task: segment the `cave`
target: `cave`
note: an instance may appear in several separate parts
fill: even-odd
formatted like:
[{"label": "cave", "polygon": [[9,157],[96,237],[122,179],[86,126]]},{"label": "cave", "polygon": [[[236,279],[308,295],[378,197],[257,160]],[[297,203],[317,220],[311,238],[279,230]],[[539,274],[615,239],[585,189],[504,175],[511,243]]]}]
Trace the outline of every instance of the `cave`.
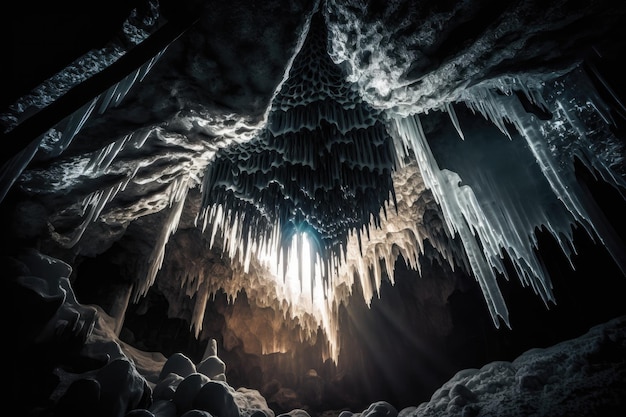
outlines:
[{"label": "cave", "polygon": [[626,4],[605,0],[410,1],[312,0],[285,2],[134,0],[83,4],[67,1],[31,1],[2,5],[4,50],[0,123],[3,148],[0,172],[0,217],[2,221],[3,292],[11,299],[2,312],[9,355],[8,401],[15,413],[35,417],[241,417],[622,416],[626,404],[626,91],[621,68],[626,45]]}]

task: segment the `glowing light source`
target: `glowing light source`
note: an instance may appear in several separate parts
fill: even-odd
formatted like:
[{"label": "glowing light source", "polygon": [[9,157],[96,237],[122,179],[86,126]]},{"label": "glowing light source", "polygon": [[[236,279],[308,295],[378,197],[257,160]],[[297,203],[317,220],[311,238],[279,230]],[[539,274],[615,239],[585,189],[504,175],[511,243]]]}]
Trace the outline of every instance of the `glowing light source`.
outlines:
[{"label": "glowing light source", "polygon": [[270,250],[262,257],[261,261],[276,279],[277,287],[281,288],[286,300],[293,306],[298,305],[302,309],[318,317],[325,308],[323,284],[321,270],[312,237],[305,231],[298,231],[292,236],[291,243],[286,251]]}]

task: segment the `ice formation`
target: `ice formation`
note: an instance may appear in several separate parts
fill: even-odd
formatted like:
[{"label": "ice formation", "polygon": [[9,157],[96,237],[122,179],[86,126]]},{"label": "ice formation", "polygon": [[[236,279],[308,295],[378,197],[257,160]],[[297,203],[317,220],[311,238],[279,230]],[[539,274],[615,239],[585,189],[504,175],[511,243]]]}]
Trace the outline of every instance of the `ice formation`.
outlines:
[{"label": "ice formation", "polygon": [[111,107],[117,106],[124,98],[128,92],[136,83],[141,82],[155,63],[165,51],[164,49],[151,59],[118,82],[114,84],[101,94],[90,100],[77,110],[33,141],[24,149],[14,156],[0,168],[0,201],[2,201],[15,181],[32,160],[37,157],[42,159],[53,158],[62,154],[64,150],[68,147],[87,121],[94,113],[101,114]]},{"label": "ice formation", "polygon": [[[370,226],[380,224],[380,207],[393,197],[391,173],[395,165],[395,153],[380,113],[363,102],[350,84],[345,81],[341,69],[330,60],[326,51],[326,34],[322,16],[316,13],[304,45],[292,64],[289,77],[282,85],[272,104],[266,127],[252,140],[219,153],[204,175],[203,211],[199,219],[206,228],[209,224],[212,242],[219,232],[231,258],[237,258],[245,267],[253,255],[263,257],[267,252],[277,251],[283,260],[288,259],[293,238],[298,242],[303,234],[307,234],[313,261],[310,268],[319,268],[325,292],[333,271],[346,257],[345,241],[352,228],[367,233]],[[297,253],[301,252],[301,245],[296,245]],[[283,274],[289,266],[284,262]]]},{"label": "ice formation", "polygon": [[[461,238],[470,263],[471,270],[481,286],[495,325],[500,326],[499,317],[509,326],[508,312],[497,282],[497,274],[509,276],[504,264],[504,252],[508,255],[522,284],[531,287],[546,303],[555,302],[550,279],[536,255],[537,244],[536,229],[546,229],[556,238],[565,254],[571,257],[575,250],[573,243],[573,229],[582,225],[592,238],[601,240],[624,272],[623,248],[610,226],[576,179],[573,159],[577,157],[616,187],[624,189],[625,179],[616,170],[623,154],[622,145],[606,126],[589,130],[588,126],[601,126],[592,119],[609,120],[602,112],[606,105],[595,92],[582,72],[574,71],[565,79],[568,85],[577,85],[577,97],[569,96],[563,88],[563,80],[534,88],[526,86],[522,80],[513,78],[501,79],[491,85],[479,85],[465,91],[461,101],[474,111],[481,114],[499,128],[504,136],[491,138],[466,138],[451,105],[445,107],[455,127],[469,146],[443,148],[439,153],[448,164],[458,167],[462,173],[440,168],[422,127],[419,115],[390,118],[391,131],[404,148],[413,151],[426,185],[433,193],[443,212],[448,232]],[[525,110],[516,92],[523,95],[534,105],[553,115],[545,121]],[[588,152],[603,146],[606,152]],[[441,140],[433,146],[442,148]],[[490,164],[479,163],[487,158]]]},{"label": "ice formation", "polygon": [[[338,334],[330,318],[357,276],[367,302],[378,292],[383,276],[393,280],[394,264],[400,254],[417,271],[425,239],[434,237],[409,225],[403,230],[413,230],[406,241],[401,233],[389,233],[398,217],[392,216],[397,200],[392,175],[402,175],[407,159],[415,158],[425,185],[442,211],[447,242],[460,238],[463,255],[449,250],[444,256],[454,268],[456,263],[466,266],[479,283],[495,326],[509,325],[507,306],[498,286],[498,276],[511,277],[505,265],[505,255],[511,259],[516,277],[540,296],[547,306],[555,301],[551,281],[537,255],[535,230],[544,228],[553,234],[569,257],[573,251],[573,228],[581,226],[608,247],[618,263],[623,250],[576,181],[573,164],[576,155],[615,186],[624,186],[624,178],[614,170],[623,151],[607,127],[601,131],[587,131],[588,122],[579,118],[609,118],[601,110],[606,107],[579,71],[574,71],[565,82],[579,84],[578,97],[563,97],[559,80],[546,85],[510,77],[464,89],[457,100],[440,103],[430,111],[445,111],[461,140],[473,145],[474,153],[465,153],[458,172],[440,168],[416,113],[369,107],[359,96],[359,87],[349,83],[346,74],[328,58],[314,21],[308,37],[272,104],[266,129],[254,140],[221,153],[205,174],[202,220],[209,226],[212,242],[219,233],[230,257],[244,264],[244,273],[252,257],[267,258],[270,253],[278,259],[302,258],[302,250],[291,239],[309,235],[311,277],[309,294],[316,294],[316,279],[322,276],[324,302],[310,308],[335,347]],[[501,131],[497,146],[485,139],[476,140],[467,136],[453,106],[464,105],[488,119]],[[501,163],[524,161],[520,171],[507,172],[490,149],[499,149],[511,159]],[[554,116],[545,121],[523,109],[520,93],[534,106]],[[369,240],[379,231],[398,246],[393,250]],[[354,212],[347,200],[359,199],[361,212]],[[485,155],[494,162],[478,170]],[[594,146],[606,148],[604,153],[586,152]],[[293,305],[298,304],[295,295],[282,295]],[[286,274],[287,264],[283,263],[277,279]],[[324,64],[312,65],[310,55]],[[330,148],[332,158],[320,159]],[[357,242],[358,251],[350,242]]]},{"label": "ice formation", "polygon": [[[426,240],[453,268],[464,267],[478,280],[495,326],[509,325],[507,306],[498,285],[499,276],[515,275],[523,285],[531,287],[548,306],[555,301],[550,278],[536,254],[536,229],[549,230],[567,256],[573,254],[573,228],[581,226],[607,248],[625,272],[624,248],[575,176],[575,157],[622,191],[626,185],[623,144],[611,133],[611,114],[583,70],[577,67],[549,75],[486,77],[483,60],[505,63],[518,50],[512,47],[499,55],[491,50],[500,37],[524,24],[507,12],[482,40],[432,71],[418,67],[423,62],[409,51],[432,48],[438,25],[466,12],[464,2],[426,24],[409,40],[402,35],[407,19],[391,29],[380,22],[365,26],[354,16],[358,11],[329,1],[307,24],[262,122],[254,126],[235,116],[181,112],[160,126],[150,126],[113,140],[88,156],[72,156],[52,164],[55,190],[37,190],[37,168],[21,174],[37,153],[43,159],[61,156],[89,118],[121,103],[130,89],[146,75],[160,54],[89,102],[2,168],[2,199],[19,175],[24,190],[44,193],[65,192],[87,175],[99,187],[68,209],[68,215],[78,213],[81,220],[67,236],[53,231],[55,241],[65,247],[76,246],[92,222],[126,222],[167,209],[164,223],[134,289],[134,300],[148,293],[162,267],[168,241],[176,231],[191,189],[202,188],[196,223],[212,247],[229,256],[232,280],[212,280],[215,270],[203,263],[186,266],[176,273],[183,295],[195,301],[191,326],[199,335],[208,298],[222,289],[232,300],[242,289],[250,292],[259,307],[274,307],[300,322],[302,339],[311,339],[320,326],[328,339],[330,358],[338,359],[337,307],[348,300],[354,284],[358,283],[368,304],[379,292],[383,279],[393,280],[395,264],[399,257],[419,272]],[[454,134],[432,143],[423,122],[435,113],[446,113]],[[490,134],[473,135],[459,109],[463,105],[497,127]],[[142,195],[142,203],[105,210],[120,195]],[[179,126],[203,133],[202,139],[177,132]],[[442,222],[426,222],[427,210]],[[510,259],[514,271],[507,270],[505,258]],[[402,11],[392,9],[393,19]]]}]

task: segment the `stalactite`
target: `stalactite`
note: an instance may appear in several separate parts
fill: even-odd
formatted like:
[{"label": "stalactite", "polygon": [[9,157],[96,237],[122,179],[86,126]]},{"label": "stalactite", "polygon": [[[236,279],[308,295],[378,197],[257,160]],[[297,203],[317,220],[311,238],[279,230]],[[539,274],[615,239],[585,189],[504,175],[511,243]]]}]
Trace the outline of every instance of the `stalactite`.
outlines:
[{"label": "stalactite", "polygon": [[90,224],[97,220],[106,205],[116,197],[119,191],[126,187],[129,180],[128,178],[118,182],[111,186],[91,193],[83,199],[82,204],[81,222],[73,231],[69,236],[64,236],[57,233],[53,230],[50,231],[53,237],[62,247],[69,248],[74,247],[80,240]]},{"label": "stalactite", "polygon": [[[455,172],[439,169],[437,160],[431,150],[418,115],[390,119],[390,130],[396,141],[395,149],[413,152],[426,185],[432,192],[442,209],[446,227],[450,236],[459,236],[468,258],[470,268],[480,285],[495,325],[499,327],[499,317],[509,326],[507,309],[497,283],[497,273],[508,276],[500,251],[508,252],[521,284],[532,288],[546,304],[555,301],[551,281],[535,254],[536,245],[535,228],[543,228],[552,233],[566,255],[571,259],[573,244],[573,228],[577,225],[584,227],[590,235],[598,237],[623,269],[623,248],[595,205],[582,190],[576,179],[573,165],[574,157],[579,157],[617,187],[623,189],[625,179],[612,170],[613,160],[623,153],[616,140],[606,128],[603,132],[589,131],[579,117],[593,117],[593,113],[604,106],[595,94],[581,74],[573,73],[569,81],[582,88],[577,97],[587,93],[587,98],[564,97],[558,83],[543,93],[536,88],[528,88],[519,80],[500,80],[498,93],[490,86],[477,86],[467,90],[462,101],[472,110],[481,114],[495,125],[511,142],[515,139],[506,124],[512,125],[528,146],[529,159],[533,158],[546,179],[552,194],[530,190],[531,195],[524,197],[533,201],[533,205],[520,205],[517,190],[521,189],[517,178],[503,173],[499,177],[480,176],[481,197],[472,188],[472,178],[462,178]],[[532,103],[549,111],[555,120],[542,120],[524,110],[514,91],[519,91]],[[471,155],[465,155],[466,172],[481,171],[480,164],[472,164]],[[463,135],[458,119],[448,108],[453,125],[465,141],[472,141]],[[601,145],[609,150],[605,154],[588,151]],[[485,203],[490,201],[498,202],[498,207]],[[571,129],[559,130],[562,125],[569,125]],[[594,135],[598,145],[588,135]]]},{"label": "stalactite", "polygon": [[147,272],[141,281],[133,289],[133,298],[134,302],[138,301],[140,297],[146,295],[148,290],[154,283],[156,276],[162,265],[165,253],[166,246],[171,235],[176,232],[189,189],[189,176],[179,176],[168,187],[168,197],[170,209],[166,220],[158,236],[152,252],[147,261]]},{"label": "stalactite", "polygon": [[[254,129],[230,115],[216,124],[193,115],[184,120],[212,139],[205,142],[185,139],[181,135],[150,127],[117,139],[74,166],[87,168],[74,176],[89,174],[95,183],[108,185],[86,196],[81,206],[82,221],[69,236],[53,235],[63,247],[75,246],[89,225],[103,215],[105,207],[132,182],[137,193],[157,183],[167,189],[164,197],[160,187],[154,199],[165,198],[168,211],[149,258],[134,287],[134,301],[148,292],[163,266],[168,242],[178,227],[189,189],[201,181],[202,197],[196,223],[208,240],[210,249],[221,250],[228,259],[231,280],[215,282],[211,268],[204,263],[167,271],[179,282],[182,295],[193,301],[190,328],[200,336],[207,300],[223,290],[231,303],[244,288],[260,307],[279,307],[283,316],[298,323],[300,340],[314,340],[320,327],[328,339],[328,356],[337,361],[339,350],[338,308],[347,301],[354,285],[360,286],[367,306],[379,295],[385,278],[394,284],[394,267],[400,258],[420,274],[426,256],[473,273],[481,289],[495,326],[509,325],[508,310],[498,283],[499,274],[515,276],[539,295],[546,305],[555,302],[550,279],[535,253],[537,227],[551,232],[572,262],[573,227],[580,225],[605,245],[626,272],[624,253],[601,214],[577,184],[571,160],[576,157],[622,191],[625,185],[624,174],[613,169],[622,164],[623,146],[608,130],[592,131],[588,127],[614,123],[606,106],[586,79],[575,71],[564,83],[576,86],[576,95],[571,95],[558,84],[538,85],[510,76],[427,97],[426,103],[436,103],[429,111],[445,111],[454,130],[452,139],[473,144],[486,155],[493,145],[464,131],[459,104],[485,117],[503,134],[497,138],[516,147],[521,141],[529,148],[521,158],[544,175],[546,187],[506,172],[489,171],[470,153],[453,168],[443,170],[437,143],[433,143],[421,123],[428,115],[405,114],[415,104],[409,100],[378,107],[363,100],[362,95],[414,98],[412,80],[401,86],[376,74],[361,84],[331,59],[323,13],[316,13],[306,29],[267,110],[264,126]],[[142,80],[164,51],[95,98],[12,162],[7,183],[39,152],[56,157],[68,147],[94,112],[100,114],[121,103],[134,85]],[[150,136],[172,150],[127,166],[120,159],[143,146]],[[438,73],[423,79],[435,87],[448,80]],[[262,346],[265,353],[282,349],[273,339]],[[381,40],[374,23],[367,34]],[[424,219],[427,211],[437,218],[431,225]],[[503,252],[511,259],[512,271],[508,271]],[[521,186],[531,189],[523,202]],[[362,90],[363,85],[371,85],[374,95]],[[428,108],[423,102],[414,107]]]},{"label": "stalactite", "polygon": [[[202,209],[198,217],[205,227],[211,224],[211,243],[219,235],[229,256],[239,259],[247,270],[252,245],[239,247],[237,237],[250,235],[263,242],[261,246],[282,255],[285,259],[290,255],[291,238],[299,235],[293,230],[308,230],[317,243],[314,257],[320,264],[321,281],[326,288],[333,272],[346,258],[345,244],[350,231],[371,222],[375,228],[380,224],[379,211],[392,195],[393,182],[388,178],[395,164],[395,153],[380,112],[363,102],[354,88],[346,82],[343,70],[331,61],[326,51],[327,39],[322,15],[318,13],[313,18],[310,29],[299,53],[294,59],[289,73],[274,98],[267,117],[267,127],[252,140],[220,151],[204,176]],[[362,208],[358,202],[364,198],[369,203]]]},{"label": "stalactite", "polygon": [[[494,106],[494,114],[501,119],[506,117],[526,141],[551,188],[555,194],[563,203],[579,225],[586,229],[589,235],[597,237],[607,248],[622,270],[626,272],[626,264],[623,260],[624,249],[617,239],[613,238],[614,233],[596,207],[594,202],[582,190],[575,175],[574,161],[577,157],[592,172],[596,171],[610,184],[623,194],[626,189],[626,176],[614,169],[620,165],[624,151],[624,144],[609,131],[609,124],[598,123],[593,119],[599,117],[603,122],[608,120],[601,109],[608,108],[581,69],[571,72],[563,81],[557,81],[545,86],[543,92],[537,89],[524,88],[525,94],[543,106],[550,108],[554,120],[542,121],[525,111],[517,100],[510,95],[501,98],[498,106]],[[565,254],[571,257],[571,234],[549,224],[547,226],[559,242]],[[471,107],[471,93],[466,100]],[[604,126],[591,129],[586,126]],[[485,90],[482,94],[494,94]],[[565,236],[567,240],[563,241],[561,236]],[[562,129],[567,125],[571,129]],[[587,118],[586,123],[580,118]],[[575,94],[571,93],[574,88]]]},{"label": "stalactite", "polygon": [[457,116],[452,103],[448,102],[447,104],[446,102],[445,108],[449,115],[451,120],[461,139],[465,139],[464,135],[463,133]]},{"label": "stalactite", "polygon": [[[112,86],[104,93],[96,96],[34,141],[18,154],[0,168],[0,203],[8,191],[30,162],[37,156],[47,159],[59,156],[67,149],[96,109],[99,114],[103,113],[112,105],[118,105],[136,82],[142,80],[166,50],[167,46],[130,75]],[[60,137],[55,136],[56,131],[61,131]]]}]

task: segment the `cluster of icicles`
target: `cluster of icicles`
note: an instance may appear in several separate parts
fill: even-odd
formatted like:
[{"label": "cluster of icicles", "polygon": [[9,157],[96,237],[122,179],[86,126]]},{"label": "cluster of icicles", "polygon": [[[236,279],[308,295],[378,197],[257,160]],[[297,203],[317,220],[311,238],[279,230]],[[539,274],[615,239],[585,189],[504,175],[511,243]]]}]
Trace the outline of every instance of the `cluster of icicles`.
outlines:
[{"label": "cluster of icicles", "polygon": [[[555,303],[550,277],[538,257],[536,229],[544,228],[553,235],[569,259],[574,252],[573,229],[580,226],[606,247],[622,270],[626,271],[623,255],[624,249],[595,203],[582,188],[575,176],[574,159],[579,158],[611,184],[623,189],[626,181],[613,170],[623,154],[620,143],[607,128],[601,131],[588,128],[597,119],[610,122],[606,106],[582,72],[574,71],[566,81],[577,84],[576,94],[570,93],[558,82],[535,89],[526,88],[519,79],[501,79],[498,86],[477,86],[467,91],[459,101],[491,122],[502,131],[501,140],[511,144],[521,140],[526,148],[528,158],[543,176],[548,192],[521,194],[522,185],[504,175],[495,179],[499,184],[482,184],[479,194],[455,172],[440,168],[428,142],[418,114],[402,118],[389,115],[387,121],[388,132],[393,139],[399,165],[394,178],[408,168],[405,161],[416,161],[425,186],[432,194],[442,213],[447,236],[460,239],[464,250],[466,266],[479,283],[495,326],[510,325],[508,310],[497,281],[499,273],[510,279],[502,252],[508,255],[520,283],[531,288],[546,304]],[[324,295],[306,307],[318,320],[329,340],[331,358],[338,358],[339,330],[333,314],[339,304],[345,301],[357,276],[368,304],[378,291],[385,275],[392,280],[395,262],[400,254],[410,267],[419,270],[419,259],[423,252],[423,240],[431,237],[405,226],[398,227],[397,219],[388,208],[381,207],[380,223],[367,226],[385,236],[385,249],[374,239],[355,244],[357,231],[353,230],[347,243],[348,253],[345,263],[339,260]],[[242,234],[241,221],[245,221],[245,213],[215,204],[210,210],[211,234],[220,231],[229,255],[246,265],[251,258],[267,258],[282,246],[279,223],[265,237]],[[515,92],[521,92],[532,104],[552,112],[552,120],[542,120],[525,110]],[[299,242],[290,247],[291,263],[310,256],[309,266],[319,262],[319,253],[303,253]],[[448,113],[462,140],[468,140],[451,104],[439,109]],[[320,294],[316,287],[322,280],[307,272],[311,295]],[[459,256],[440,249],[453,268]],[[479,162],[468,156],[466,163],[480,172]],[[291,296],[290,305],[297,306],[298,297]],[[242,252],[241,241],[251,241]],[[513,126],[516,132],[508,130],[505,122]],[[600,146],[604,153],[594,153]],[[392,244],[400,249],[392,252]]]},{"label": "cluster of icicles", "polygon": [[[285,275],[291,259],[306,257],[312,259],[307,268],[312,271],[309,285],[313,295],[316,285],[322,285],[323,295],[334,285],[329,280],[341,263],[347,261],[346,241],[350,232],[369,234],[369,228],[380,224],[380,209],[393,195],[391,173],[396,163],[394,149],[379,111],[360,100],[358,93],[344,78],[341,68],[334,64],[326,52],[326,28],[321,16],[312,22],[301,52],[295,58],[288,77],[274,97],[266,126],[252,141],[223,150],[204,174],[202,209],[199,218],[205,231],[209,225],[212,247],[217,234],[230,258],[240,262],[247,272],[252,258],[270,259],[275,251],[282,260],[281,275]],[[294,90],[303,95],[303,100],[295,103]],[[316,275],[322,276],[319,284]]]},{"label": "cluster of icicles", "polygon": [[[545,227],[553,234],[566,254],[571,255],[573,243],[572,227],[579,224],[604,244],[625,272],[623,249],[611,235],[611,229],[577,182],[573,166],[574,157],[578,157],[607,181],[619,187],[626,186],[624,179],[613,170],[615,161],[624,151],[608,129],[599,133],[587,128],[589,118],[599,118],[607,125],[611,123],[605,104],[582,73],[574,70],[564,82],[579,83],[573,96],[559,82],[527,89],[522,80],[513,78],[501,79],[496,84],[472,86],[457,100],[494,123],[503,133],[503,140],[513,140],[505,122],[514,126],[549,185],[552,195],[561,205],[556,214],[545,208],[541,197],[534,201],[535,211],[522,213],[516,208],[514,198],[503,193],[503,189],[515,189],[518,185],[501,178],[502,184],[488,187],[481,195],[469,185],[463,185],[458,173],[440,167],[427,139],[418,114],[402,118],[386,113],[386,132],[392,140],[395,181],[410,169],[418,169],[425,189],[429,191],[442,212],[447,237],[460,239],[468,268],[480,285],[495,326],[509,325],[507,308],[497,282],[497,274],[507,274],[501,251],[508,253],[521,284],[530,286],[547,303],[554,300],[550,278],[537,258],[535,229]],[[276,305],[288,304],[293,317],[303,314],[314,318],[306,326],[321,326],[329,340],[329,356],[337,361],[340,343],[336,317],[337,306],[347,299],[356,275],[368,304],[378,291],[385,275],[392,281],[395,261],[399,255],[417,271],[425,239],[429,238],[419,226],[419,215],[397,216],[383,203],[378,214],[372,215],[373,223],[349,230],[343,258],[323,259],[318,245],[302,230],[296,230],[285,240],[280,220],[264,224],[265,233],[251,233],[247,217],[249,202],[232,199],[210,203],[198,214],[201,226],[209,231],[212,246],[218,240],[226,254],[244,268],[236,269],[234,280],[245,282],[251,262],[266,265],[276,289]],[[188,190],[197,183],[182,175],[170,184],[168,206],[171,210],[150,259],[147,273],[134,298],[145,294],[154,282],[162,263],[168,239],[176,231]],[[69,120],[54,152],[61,154],[94,110],[101,112],[122,99],[129,88],[142,78],[152,65],[152,61],[89,103]],[[68,245],[76,245],[85,228],[99,217],[103,209],[133,177],[132,172],[125,181],[110,188],[92,193],[84,202],[85,219]],[[130,144],[141,146],[150,132],[142,132],[114,144],[93,157],[91,169],[106,170],[119,151]],[[4,172],[2,197],[42,145],[39,141],[19,155]],[[525,111],[514,92],[522,92],[530,102],[551,112],[552,120],[541,120]],[[462,139],[469,141],[450,103],[438,110],[446,111]],[[444,240],[435,238],[435,246],[452,265],[460,257],[445,247]],[[195,309],[192,325],[198,334],[205,310]],[[319,276],[323,262],[331,262],[330,276],[325,285]],[[396,202],[410,208],[417,195],[408,192]],[[285,126],[273,126],[283,133],[298,120],[287,120]],[[290,273],[290,266],[306,256],[309,260]],[[373,156],[364,154],[354,156],[362,162]],[[334,111],[320,116],[338,119]],[[340,128],[350,124],[345,120],[337,124]],[[605,153],[592,152],[601,145]],[[490,204],[494,201],[501,203],[495,210]],[[300,276],[295,281],[289,278],[292,273]],[[305,128],[311,128],[309,121],[304,120]],[[310,301],[303,303],[302,294]],[[386,270],[379,266],[382,259]],[[475,160],[466,163],[480,165]]]},{"label": "cluster of icicles", "polygon": [[[38,155],[44,158],[51,158],[61,155],[65,149],[69,146],[90,117],[104,113],[108,109],[120,104],[134,85],[141,82],[166,50],[166,47],[151,59],[116,83],[101,94],[95,97],[58,124],[58,126],[49,130],[33,141],[25,148],[6,163],[0,170],[0,201],[2,201],[19,176],[33,159]],[[115,149],[109,149],[107,153],[111,161],[115,156]]]}]

